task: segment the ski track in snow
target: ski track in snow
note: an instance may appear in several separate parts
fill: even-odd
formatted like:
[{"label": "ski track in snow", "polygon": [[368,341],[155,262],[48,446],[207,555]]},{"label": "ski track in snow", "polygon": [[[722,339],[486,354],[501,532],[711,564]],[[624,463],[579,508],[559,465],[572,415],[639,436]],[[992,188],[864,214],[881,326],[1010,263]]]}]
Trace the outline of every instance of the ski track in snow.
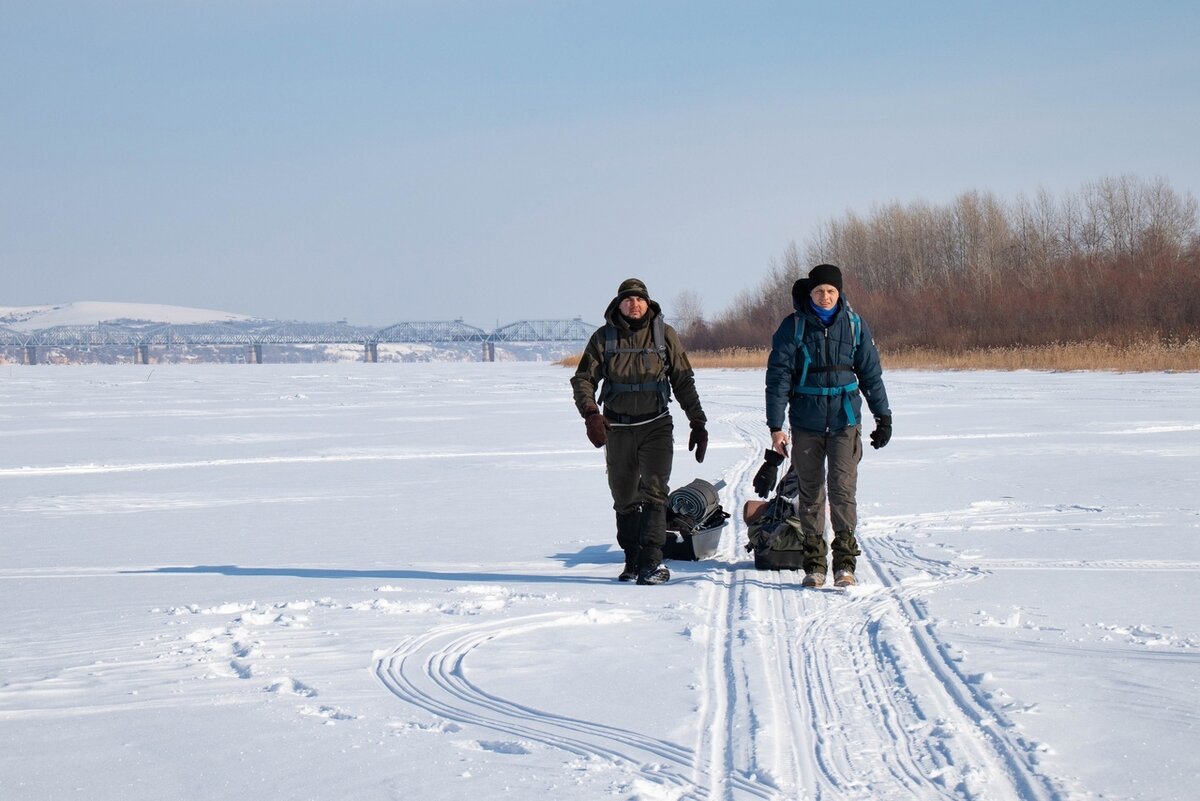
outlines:
[{"label": "ski track in snow", "polygon": [[[372,669],[381,684],[397,698],[450,722],[480,727],[631,770],[670,797],[709,799],[1017,799],[1043,801],[1072,797],[1067,787],[1038,770],[1037,755],[1046,746],[1026,740],[972,677],[964,675],[918,600],[923,593],[985,575],[980,565],[961,566],[918,556],[908,544],[883,532],[860,536],[860,586],[844,590],[801,590],[796,571],[758,571],[747,565],[745,525],[739,519],[757,461],[749,457],[726,474],[723,504],[734,515],[722,539],[722,553],[703,577],[698,605],[707,612],[698,740],[693,744],[670,742],[634,731],[540,710],[500,696],[468,678],[467,665],[473,654],[502,638],[518,637],[547,627],[604,623],[593,610],[550,613],[479,623],[442,626],[409,638],[377,658]],[[766,446],[757,414],[736,411],[723,418],[756,455]]]},{"label": "ski track in snow", "polygon": [[[727,572],[725,582],[714,582],[706,605],[714,611],[710,622],[714,635],[710,658],[705,752],[715,768],[710,774],[754,776],[783,797],[823,798],[1055,798],[1051,783],[1030,767],[1022,745],[986,732],[997,714],[985,700],[970,694],[930,632],[921,633],[923,619],[912,597],[933,587],[934,581],[904,584],[902,577],[916,573],[935,577],[936,585],[973,579],[978,574],[927,561],[881,537],[880,546],[863,538],[860,578],[873,569],[878,580],[847,590],[800,590],[798,572],[737,569]],[[756,461],[746,461],[726,481],[734,490],[728,509],[740,511]],[[756,417],[735,425],[755,455],[765,446]],[[748,558],[739,553],[746,534],[739,520],[725,543],[727,559],[735,563]],[[716,787],[717,797],[741,798],[733,787]]]},{"label": "ski track in snow", "polygon": [[[554,626],[607,622],[591,610],[583,613],[549,613],[483,624],[446,626],[406,640],[375,662],[374,672],[382,684],[400,699],[453,722],[479,726],[569,752],[575,756],[627,766],[638,772],[642,780],[689,793],[690,798],[710,798],[702,782],[694,782],[695,759],[692,751],[684,745],[640,734],[636,731],[550,713],[500,697],[468,679],[465,665],[472,652],[499,638],[519,635]],[[738,780],[734,784],[749,797],[768,798],[772,796],[748,780]]]}]

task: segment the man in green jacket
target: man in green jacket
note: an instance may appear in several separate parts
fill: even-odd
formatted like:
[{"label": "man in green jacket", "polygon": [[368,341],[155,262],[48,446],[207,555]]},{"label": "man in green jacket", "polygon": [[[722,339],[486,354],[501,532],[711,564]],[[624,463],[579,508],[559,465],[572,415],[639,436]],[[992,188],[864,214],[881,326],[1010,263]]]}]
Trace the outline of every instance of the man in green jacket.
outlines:
[{"label": "man in green jacket", "polygon": [[702,463],[707,447],[706,419],[696,390],[693,371],[676,331],[664,322],[659,304],[651,300],[644,282],[630,278],[620,284],[617,295],[605,311],[606,324],[593,333],[571,380],[576,407],[584,418],[589,441],[598,448],[605,446],[608,480],[616,514],[617,539],[626,559],[619,581],[637,580],[637,584],[661,584],[669,580],[669,570],[662,563],[662,549],[666,536],[666,506],[673,455],[673,423],[667,406],[673,392],[690,423],[689,448]]}]

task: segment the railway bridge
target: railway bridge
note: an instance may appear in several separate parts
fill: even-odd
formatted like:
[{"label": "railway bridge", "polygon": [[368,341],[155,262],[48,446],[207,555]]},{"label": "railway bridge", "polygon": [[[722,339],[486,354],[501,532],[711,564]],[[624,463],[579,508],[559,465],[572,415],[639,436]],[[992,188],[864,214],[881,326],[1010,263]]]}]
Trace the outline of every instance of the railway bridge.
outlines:
[{"label": "railway bridge", "polygon": [[93,325],[68,325],[24,331],[0,327],[0,346],[20,349],[23,364],[38,364],[38,350],[120,348],[132,350],[135,363],[149,364],[151,349],[187,346],[240,346],[246,348],[248,363],[263,364],[263,348],[267,345],[323,345],[352,344],[362,346],[365,362],[378,362],[378,344],[433,344],[478,343],[482,361],[495,361],[496,343],[584,342],[596,328],[577,318],[571,319],[523,320],[488,331],[458,320],[442,321],[399,322],[383,328],[353,326],[344,322],[321,323],[267,321],[190,324],[169,324],[126,321],[104,322]]}]

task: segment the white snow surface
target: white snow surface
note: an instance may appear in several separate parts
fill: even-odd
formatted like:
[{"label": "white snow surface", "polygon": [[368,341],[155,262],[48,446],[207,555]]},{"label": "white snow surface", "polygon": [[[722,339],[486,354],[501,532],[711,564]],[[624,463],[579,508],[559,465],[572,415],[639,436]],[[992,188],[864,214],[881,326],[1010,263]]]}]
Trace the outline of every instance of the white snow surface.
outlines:
[{"label": "white snow surface", "polygon": [[622,583],[602,454],[589,445],[570,398],[569,371],[546,364],[396,364],[7,367],[0,388],[0,796],[6,801],[228,799],[1192,799],[1200,764],[1200,374],[894,372],[887,375],[897,434],[885,450],[867,450],[860,469],[860,586],[847,591],[801,590],[796,572],[757,572],[745,550],[740,510],[767,444],[761,372],[700,370],[696,380],[710,420],[711,446],[702,466],[677,442],[673,486],[701,477],[728,482],[721,501],[734,514],[715,560],[672,564],[672,582],[651,588]]},{"label": "white snow surface", "polygon": [[244,321],[256,319],[248,316],[227,312],[172,305],[97,301],[81,301],[61,304],[29,307],[0,307],[0,325],[14,330],[25,331],[68,325],[95,325],[102,322],[119,321],[135,321],[180,324],[197,324],[213,322]]}]

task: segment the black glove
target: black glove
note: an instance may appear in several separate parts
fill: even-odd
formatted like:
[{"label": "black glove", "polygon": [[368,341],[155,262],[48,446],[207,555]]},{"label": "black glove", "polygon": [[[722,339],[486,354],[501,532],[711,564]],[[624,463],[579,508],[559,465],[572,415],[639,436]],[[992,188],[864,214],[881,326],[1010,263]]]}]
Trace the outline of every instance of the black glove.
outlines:
[{"label": "black glove", "polygon": [[704,421],[692,421],[688,447],[689,451],[695,450],[695,458],[698,463],[703,462],[706,452],[708,441],[708,434],[706,430]]},{"label": "black glove", "polygon": [[778,466],[783,463],[785,457],[772,449],[767,449],[764,455],[764,462],[755,475],[753,481],[753,487],[756,493],[760,497],[766,498],[776,485],[778,477]]},{"label": "black glove", "polygon": [[873,448],[878,449],[882,448],[887,445],[890,440],[892,433],[892,418],[889,414],[875,417],[876,423],[876,427],[870,435],[871,444]]}]

